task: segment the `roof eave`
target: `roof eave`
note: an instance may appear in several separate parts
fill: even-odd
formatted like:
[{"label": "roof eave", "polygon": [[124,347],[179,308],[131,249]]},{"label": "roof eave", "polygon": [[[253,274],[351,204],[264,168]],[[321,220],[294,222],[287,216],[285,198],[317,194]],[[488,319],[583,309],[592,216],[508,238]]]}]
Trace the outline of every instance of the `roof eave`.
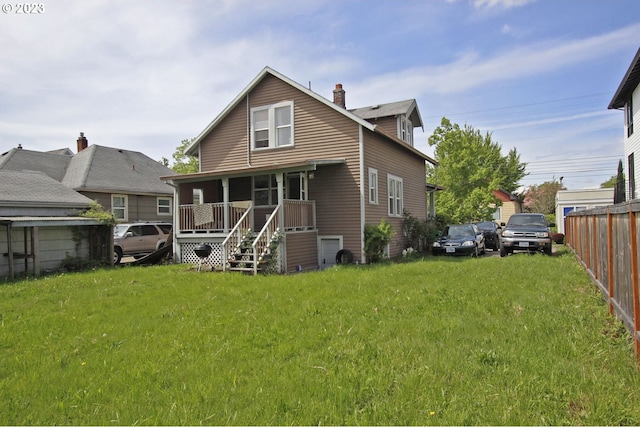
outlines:
[{"label": "roof eave", "polygon": [[623,108],[633,91],[638,85],[640,82],[640,48],[639,48],[613,97],[607,109],[618,109]]}]

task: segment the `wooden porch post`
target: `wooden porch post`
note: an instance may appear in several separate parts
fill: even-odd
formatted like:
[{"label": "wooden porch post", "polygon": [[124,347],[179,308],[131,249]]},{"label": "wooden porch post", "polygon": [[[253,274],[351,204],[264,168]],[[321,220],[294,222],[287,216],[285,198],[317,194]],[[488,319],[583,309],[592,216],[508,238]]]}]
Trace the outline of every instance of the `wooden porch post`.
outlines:
[{"label": "wooden porch post", "polygon": [[[281,172],[277,172],[276,175],[278,198],[278,205],[280,209],[278,213],[278,223],[282,233],[284,233],[285,216],[284,209],[284,174]],[[286,252],[286,233],[285,237],[280,244],[281,246],[280,253],[282,257],[283,263],[283,268],[285,272],[287,271]]]},{"label": "wooden porch post", "polygon": [[223,202],[224,206],[223,208],[224,212],[223,219],[223,224],[224,232],[227,233],[229,232],[229,178],[224,177],[226,178],[222,178],[223,194]]}]

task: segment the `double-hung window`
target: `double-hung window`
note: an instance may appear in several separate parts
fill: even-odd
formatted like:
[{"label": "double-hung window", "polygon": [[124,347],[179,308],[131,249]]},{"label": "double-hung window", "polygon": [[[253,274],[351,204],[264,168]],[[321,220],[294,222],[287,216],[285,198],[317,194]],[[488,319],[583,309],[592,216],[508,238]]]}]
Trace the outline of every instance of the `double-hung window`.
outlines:
[{"label": "double-hung window", "polygon": [[399,137],[413,147],[413,129],[412,122],[405,116],[403,115],[399,117]]},{"label": "double-hung window", "polygon": [[629,100],[625,105],[625,111],[627,130],[627,137],[629,137],[633,134],[634,130],[633,121],[633,107],[632,98],[629,98]]},{"label": "double-hung window", "polygon": [[251,111],[252,146],[254,150],[259,149],[274,148],[292,146],[294,142],[293,107],[293,102],[289,101],[268,106],[252,108]]},{"label": "double-hung window", "polygon": [[157,215],[160,216],[166,216],[171,215],[171,198],[163,197],[158,197],[157,200]]},{"label": "double-hung window", "polygon": [[374,204],[378,204],[378,171],[373,168],[369,168],[369,203]]},{"label": "double-hung window", "polygon": [[389,216],[394,216],[401,217],[403,210],[403,183],[402,178],[396,177],[398,176],[388,175],[388,210]]},{"label": "double-hung window", "polygon": [[127,195],[121,195],[113,194],[111,197],[111,205],[112,209],[111,210],[116,220],[121,220],[125,221],[128,219],[127,214]]}]

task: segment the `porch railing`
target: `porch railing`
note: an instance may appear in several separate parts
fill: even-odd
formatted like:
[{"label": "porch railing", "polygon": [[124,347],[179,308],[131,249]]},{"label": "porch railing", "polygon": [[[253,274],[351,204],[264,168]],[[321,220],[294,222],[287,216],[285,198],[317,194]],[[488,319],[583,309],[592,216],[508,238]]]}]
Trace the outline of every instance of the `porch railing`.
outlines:
[{"label": "porch railing", "polygon": [[[179,226],[178,231],[181,233],[198,233],[211,232],[216,233],[225,232],[224,213],[224,203],[211,203],[184,205],[179,205]],[[250,209],[251,202],[230,202],[228,205],[228,219],[227,228],[232,227],[239,222],[241,217]]]},{"label": "porch railing", "polygon": [[235,253],[237,249],[243,241],[244,235],[251,227],[251,215],[252,207],[250,202],[249,206],[242,216],[235,223],[235,225],[223,242],[222,245],[222,264],[223,270],[225,270],[230,256]]},{"label": "porch railing", "polygon": [[[262,229],[256,238],[252,245],[253,253],[258,255],[257,260],[253,265],[254,275],[257,273],[258,264],[267,256],[272,256],[271,248],[272,239],[276,236],[280,229],[279,225],[280,221],[279,218],[280,218],[279,214],[280,206],[277,206],[273,211]],[[273,243],[277,245],[278,241]]]},{"label": "porch railing", "polygon": [[284,202],[284,230],[289,231],[308,230],[315,229],[316,225],[316,216],[315,201],[308,201],[285,199]]}]

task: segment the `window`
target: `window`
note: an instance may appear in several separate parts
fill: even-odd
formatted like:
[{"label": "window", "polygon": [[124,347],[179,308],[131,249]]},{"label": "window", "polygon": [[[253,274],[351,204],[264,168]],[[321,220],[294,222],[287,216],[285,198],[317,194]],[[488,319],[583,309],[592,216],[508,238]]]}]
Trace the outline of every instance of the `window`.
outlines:
[{"label": "window", "polygon": [[413,129],[412,122],[403,115],[399,117],[400,122],[399,125],[399,137],[413,147]]},{"label": "window", "polygon": [[275,175],[271,174],[272,175],[261,175],[253,177],[254,185],[253,183],[254,191],[254,204],[257,206],[273,206],[278,204],[278,200],[277,183]]},{"label": "window", "polygon": [[502,214],[501,209],[501,207],[498,207],[494,213],[493,212],[492,219],[496,221],[500,221],[502,217],[501,214]]},{"label": "window", "polygon": [[111,204],[112,208],[111,210],[116,220],[121,220],[125,221],[128,219],[127,214],[127,195],[112,195],[111,200]]},{"label": "window", "polygon": [[251,125],[252,131],[251,135],[253,149],[258,149],[284,147],[293,145],[293,102],[283,102],[271,106],[263,107],[259,107],[251,109]]},{"label": "window", "polygon": [[164,216],[171,215],[171,198],[162,197],[158,197],[157,200],[157,214],[160,216]]},{"label": "window", "polygon": [[402,216],[403,206],[403,185],[402,178],[397,177],[392,175],[388,175],[388,191],[389,201],[388,208],[389,216]]},{"label": "window", "polygon": [[307,194],[308,190],[307,185],[307,172],[297,172],[295,173],[289,173],[286,175],[285,186],[285,190],[286,198],[292,200],[307,200]]},{"label": "window", "polygon": [[378,204],[378,171],[373,168],[369,168],[369,203],[374,204]]},{"label": "window", "polygon": [[633,133],[634,132],[633,127],[633,111],[632,98],[630,98],[628,102],[625,105],[625,116],[627,128],[627,136],[630,137]]}]

